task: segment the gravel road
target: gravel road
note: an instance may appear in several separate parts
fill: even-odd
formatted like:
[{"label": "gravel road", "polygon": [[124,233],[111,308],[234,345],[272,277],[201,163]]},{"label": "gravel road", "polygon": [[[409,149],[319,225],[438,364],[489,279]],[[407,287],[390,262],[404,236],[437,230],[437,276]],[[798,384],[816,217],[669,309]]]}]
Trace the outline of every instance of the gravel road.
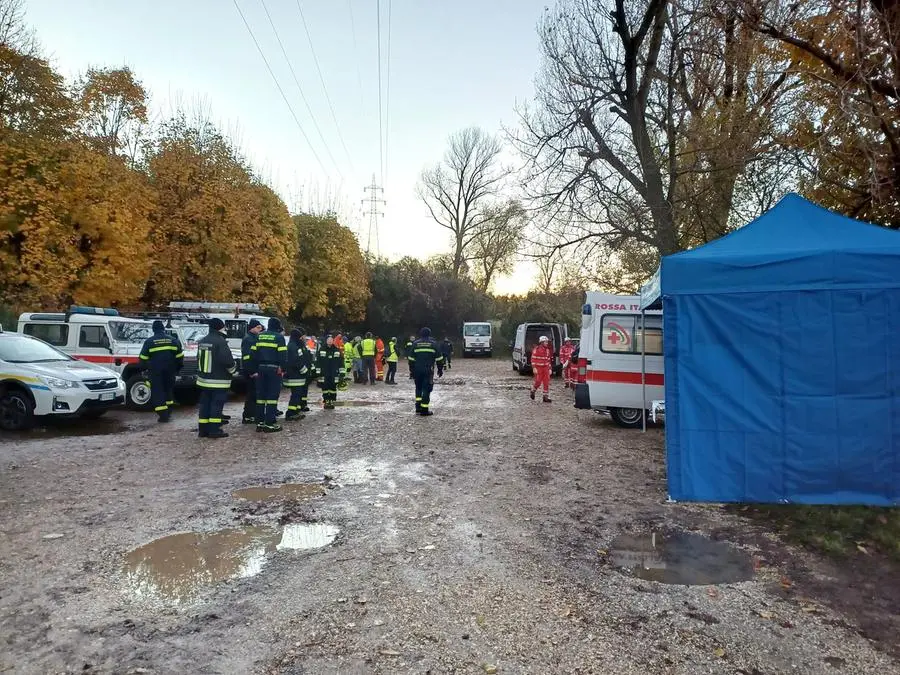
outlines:
[{"label": "gravel road", "polygon": [[[734,512],[713,505],[667,504],[662,430],[624,431],[597,414],[574,410],[570,394],[555,379],[552,405],[528,400],[527,383],[500,360],[458,360],[434,388],[431,419],[413,416],[412,385],[352,387],[339,398],[350,403],[330,413],[318,408],[283,434],[259,435],[250,426],[230,425],[230,439],[200,442],[194,433],[195,411],[182,408],[170,425],[156,425],[153,416],[120,411],[94,422],[76,422],[0,439],[0,673],[641,673],[815,674],[828,673],[900,673],[898,578],[869,579],[864,563],[852,570],[789,547]],[[315,482],[275,495],[238,489]],[[235,398],[225,410],[238,419],[241,402]]]}]

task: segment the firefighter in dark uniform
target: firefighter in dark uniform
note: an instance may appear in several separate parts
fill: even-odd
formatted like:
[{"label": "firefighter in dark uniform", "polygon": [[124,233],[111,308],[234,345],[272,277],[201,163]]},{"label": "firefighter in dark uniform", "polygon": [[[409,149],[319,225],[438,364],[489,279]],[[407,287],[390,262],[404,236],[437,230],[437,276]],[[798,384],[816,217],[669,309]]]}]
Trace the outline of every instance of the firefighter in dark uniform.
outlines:
[{"label": "firefighter in dark uniform", "polygon": [[304,334],[302,337],[300,353],[301,367],[306,366],[305,384],[302,387],[300,393],[300,413],[311,412],[308,403],[308,393],[309,385],[316,380],[317,376],[316,369],[316,354],[309,347],[308,335]]},{"label": "firefighter in dark uniform", "polygon": [[415,337],[411,335],[404,346],[404,352],[406,356],[408,361],[409,373],[409,379],[414,379],[414,361],[412,349],[413,342],[415,341]]},{"label": "firefighter in dark uniform", "polygon": [[300,329],[296,328],[291,331],[287,347],[287,364],[284,383],[291,393],[284,421],[302,419],[302,412],[310,410],[307,405],[309,379],[311,374],[311,354],[306,346],[305,337]]},{"label": "firefighter in dark uniform", "polygon": [[276,423],[278,399],[281,391],[282,379],[287,363],[287,346],[284,339],[281,322],[277,318],[271,317],[266,330],[258,334],[256,342],[251,346],[250,370],[256,381],[257,412],[256,417],[258,432],[279,432],[283,428]]},{"label": "firefighter in dark uniform", "polygon": [[198,410],[199,437],[222,438],[229,436],[221,428],[224,421],[223,410],[236,368],[234,359],[225,335],[225,324],[220,318],[213,318],[210,322],[210,332],[198,342],[198,372],[197,385],[200,390],[200,398]]},{"label": "firefighter in dark uniform", "polygon": [[170,421],[171,409],[174,405],[174,389],[177,373],[183,365],[183,350],[179,339],[168,336],[162,321],[156,320],[152,324],[153,336],[144,341],[139,357],[142,365],[146,366],[149,373],[151,404],[158,416],[158,422],[166,423]]},{"label": "firefighter in dark uniform", "polygon": [[434,368],[437,367],[438,375],[443,376],[443,358],[438,343],[432,338],[430,329],[426,327],[421,330],[421,337],[413,342],[411,348],[412,352],[409,357],[413,362],[414,370],[416,405],[416,413],[422,416],[429,416],[433,414],[430,408],[430,394],[433,388]]},{"label": "firefighter in dark uniform", "polygon": [[241,344],[241,354],[242,360],[241,365],[242,373],[246,383],[246,395],[242,417],[242,424],[256,424],[256,378],[251,377],[249,369],[249,363],[251,356],[251,348],[256,341],[258,335],[263,329],[262,323],[256,319],[250,319],[248,326],[248,330]]},{"label": "firefighter in dark uniform", "polygon": [[324,343],[319,345],[317,363],[319,382],[322,386],[322,394],[325,410],[334,410],[337,398],[337,389],[339,382],[344,379],[344,365],[343,352],[335,344],[332,336],[328,335]]}]

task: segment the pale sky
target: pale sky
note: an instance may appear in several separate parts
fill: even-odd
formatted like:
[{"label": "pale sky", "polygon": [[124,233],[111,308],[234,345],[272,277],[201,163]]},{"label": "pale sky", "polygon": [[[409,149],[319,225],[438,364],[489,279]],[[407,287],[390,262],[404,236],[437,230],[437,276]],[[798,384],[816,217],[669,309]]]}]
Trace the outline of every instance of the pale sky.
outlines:
[{"label": "pale sky", "polygon": [[[420,170],[441,159],[449,133],[475,124],[495,133],[517,122],[515,106],[531,97],[539,60],[536,25],[548,0],[268,0],[113,0],[26,0],[27,22],[35,28],[46,55],[70,79],[91,66],[130,66],[151,94],[153,113],[166,116],[177,104],[206,106],[216,124],[234,136],[259,173],[277,189],[292,210],[300,207],[299,191],[339,194],[365,249],[369,222],[362,214],[363,189],[375,176],[386,201],[378,230],[380,254],[396,259],[406,254],[422,258],[449,250],[449,234],[434,223],[414,192]],[[534,268],[523,261],[512,276],[496,284],[497,292],[523,292],[532,284]],[[383,172],[379,142],[377,6],[381,9],[382,117],[386,130]],[[240,17],[237,1],[300,124],[299,129]],[[313,115],[308,112],[264,10],[268,9]],[[328,104],[301,17],[302,9],[334,113]],[[299,130],[307,132],[313,151]]]}]

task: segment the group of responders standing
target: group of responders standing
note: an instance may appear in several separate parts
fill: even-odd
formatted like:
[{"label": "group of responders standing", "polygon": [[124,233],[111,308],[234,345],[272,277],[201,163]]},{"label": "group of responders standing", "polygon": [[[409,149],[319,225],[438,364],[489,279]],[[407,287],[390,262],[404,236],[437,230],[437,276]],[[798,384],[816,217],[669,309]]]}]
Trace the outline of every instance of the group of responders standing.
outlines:
[{"label": "group of responders standing", "polygon": [[[377,381],[383,381],[387,385],[397,385],[396,376],[400,353],[399,339],[392,337],[386,345],[381,338],[367,332],[364,337],[358,336],[344,344],[345,362],[345,369],[351,373],[355,383],[375,385]],[[428,338],[437,345],[437,353],[441,358],[441,363],[444,368],[450,369],[453,351],[452,343],[446,336],[440,344],[431,339],[429,330]],[[409,379],[414,379],[414,350],[415,336],[411,336],[402,349],[409,362]]]},{"label": "group of responders standing", "polygon": [[[259,432],[280,432],[283,428],[276,419],[283,414],[277,407],[282,386],[291,391],[284,420],[300,420],[309,409],[309,386],[316,381],[321,388],[325,410],[334,410],[339,389],[346,388],[345,378],[351,369],[356,383],[375,383],[380,369],[387,365],[384,383],[394,385],[399,354],[397,338],[392,338],[386,346],[370,334],[344,344],[340,335],[328,335],[317,343],[299,328],[292,329],[286,342],[281,321],[271,317],[266,327],[253,318],[248,325],[248,332],[242,342],[240,363],[236,363],[226,339],[224,322],[216,317],[209,322],[210,332],[198,342],[198,370],[197,385],[200,391],[198,411],[198,433],[203,438],[223,438],[229,436],[222,428],[231,418],[223,412],[233,378],[240,367],[247,389],[242,418],[242,424],[255,424]],[[152,404],[160,422],[168,422],[174,401],[174,386],[177,373],[183,362],[183,349],[178,339],[167,334],[162,321],[154,321],[153,336],[145,341],[139,357],[148,370]],[[440,378],[452,359],[452,344],[446,338],[442,344],[434,340],[428,328],[423,328],[418,339],[410,338],[405,350],[410,369],[410,378],[415,380],[415,412],[423,416],[431,415],[430,394],[433,388],[435,368]]]}]

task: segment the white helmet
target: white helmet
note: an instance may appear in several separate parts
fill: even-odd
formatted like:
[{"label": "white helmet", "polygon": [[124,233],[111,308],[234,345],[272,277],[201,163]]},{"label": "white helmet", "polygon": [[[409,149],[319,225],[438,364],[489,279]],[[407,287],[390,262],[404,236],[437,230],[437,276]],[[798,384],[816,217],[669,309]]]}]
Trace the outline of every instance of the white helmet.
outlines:
[{"label": "white helmet", "polygon": [[549,337],[545,335],[541,335],[539,339],[539,342],[549,342]]}]

